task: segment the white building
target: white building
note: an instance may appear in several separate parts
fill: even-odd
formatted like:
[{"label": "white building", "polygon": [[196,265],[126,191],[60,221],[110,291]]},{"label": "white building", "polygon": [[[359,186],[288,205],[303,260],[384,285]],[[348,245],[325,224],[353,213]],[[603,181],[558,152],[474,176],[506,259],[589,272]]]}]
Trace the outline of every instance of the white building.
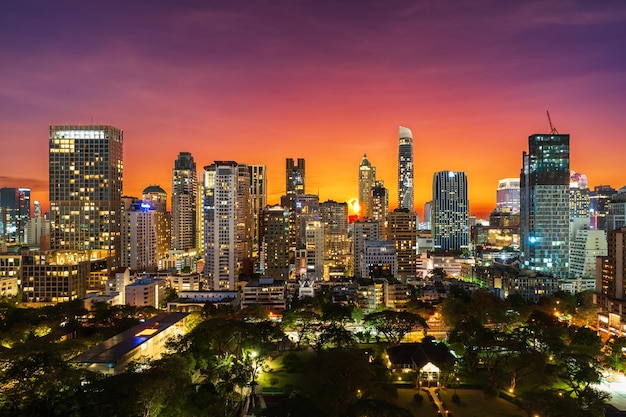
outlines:
[{"label": "white building", "polygon": [[249,172],[246,165],[238,164],[233,161],[217,161],[204,169],[204,195],[205,263],[205,275],[208,281],[209,288],[215,290],[232,290],[236,288],[238,273],[244,258],[250,256],[250,227],[249,202],[250,183]]},{"label": "white building", "polygon": [[361,267],[360,276],[364,278],[395,277],[397,273],[397,258],[395,249],[395,245],[393,241],[366,241],[364,249],[361,255]]},{"label": "white building", "polygon": [[163,302],[165,293],[165,280],[157,278],[151,278],[147,276],[144,276],[139,278],[133,283],[125,287],[125,300],[127,305],[141,307],[151,306],[156,308],[160,308],[160,303]]},{"label": "white building", "polygon": [[315,280],[319,280],[323,279],[324,273],[324,229],[320,221],[310,221],[306,223],[305,245],[306,249],[307,265],[306,274]]},{"label": "white building", "polygon": [[584,229],[577,232],[575,240],[570,243],[570,277],[574,279],[581,278],[595,278],[596,274],[596,257],[601,256],[607,256],[608,247],[607,244],[606,232],[602,230],[592,230]]}]

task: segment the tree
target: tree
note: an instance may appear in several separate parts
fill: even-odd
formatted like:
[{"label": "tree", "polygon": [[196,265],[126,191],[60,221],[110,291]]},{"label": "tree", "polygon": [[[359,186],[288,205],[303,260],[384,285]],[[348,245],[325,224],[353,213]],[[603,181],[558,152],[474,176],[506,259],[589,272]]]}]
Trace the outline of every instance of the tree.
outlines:
[{"label": "tree", "polygon": [[364,323],[366,327],[373,327],[378,332],[383,334],[390,343],[398,345],[407,334],[419,328],[427,329],[428,326],[425,320],[419,315],[407,312],[397,312],[389,310],[385,310],[380,312],[370,313],[364,317]]}]

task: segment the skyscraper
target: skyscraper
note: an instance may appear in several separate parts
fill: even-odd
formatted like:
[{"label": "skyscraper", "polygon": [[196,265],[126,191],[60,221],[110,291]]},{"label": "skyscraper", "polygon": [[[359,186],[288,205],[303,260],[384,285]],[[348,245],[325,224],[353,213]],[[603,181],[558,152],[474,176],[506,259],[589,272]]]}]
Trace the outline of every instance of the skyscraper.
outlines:
[{"label": "skyscraper", "polygon": [[305,194],[305,161],[302,157],[297,159],[297,165],[294,164],[294,160],[290,158],[286,158],[286,195],[300,195]]},{"label": "skyscraper", "polygon": [[399,126],[399,142],[398,165],[398,207],[414,211],[414,192],[413,187],[414,182],[413,159],[413,139],[411,130],[405,127]]},{"label": "skyscraper", "polygon": [[435,173],[433,178],[431,224],[436,249],[447,251],[460,251],[467,248],[469,243],[469,207],[466,176],[464,172],[441,171]]},{"label": "skyscraper", "polygon": [[108,258],[108,268],[119,266],[120,248],[121,202],[123,170],[123,131],[110,125],[50,125],[49,130],[49,172],[50,214],[52,226],[50,246],[52,250],[90,250],[92,258],[97,257]]},{"label": "skyscraper", "polygon": [[372,218],[372,187],[374,186],[376,179],[376,170],[369,161],[365,153],[359,166],[358,185],[358,197],[361,210],[360,217],[365,218]]},{"label": "skyscraper", "polygon": [[386,239],[389,208],[389,191],[384,185],[383,181],[376,181],[376,185],[371,189],[371,211],[370,209],[371,218],[378,221],[380,226],[380,234],[381,238]]},{"label": "skyscraper", "polygon": [[416,213],[407,209],[402,209],[398,208],[389,214],[389,223],[387,239],[394,242],[395,250],[397,261],[397,275],[404,283],[409,278],[415,278],[417,271],[417,256],[418,218]]},{"label": "skyscraper", "polygon": [[506,178],[498,181],[498,186],[496,194],[496,210],[503,210],[507,209],[514,213],[518,213],[520,210],[520,178]]},{"label": "skyscraper", "polygon": [[278,205],[264,208],[262,215],[261,234],[262,270],[264,275],[279,279],[285,280],[289,278],[290,266],[290,238],[289,229],[291,212]]},{"label": "skyscraper", "polygon": [[196,214],[197,182],[196,165],[192,156],[189,152],[181,152],[174,164],[172,176],[172,216],[171,231],[172,249],[185,251],[191,249],[196,248]]},{"label": "skyscraper", "polygon": [[348,214],[348,205],[344,202],[337,202],[330,200],[319,204],[320,216],[320,220],[324,227],[324,237],[325,241],[324,248],[324,256],[328,263],[332,267],[342,267],[347,268],[350,264],[350,254],[351,248],[348,233],[348,225],[349,221]]},{"label": "skyscraper", "polygon": [[617,191],[609,185],[600,185],[594,187],[593,191],[590,194],[590,204],[591,228],[595,230],[606,230],[606,217],[608,210],[608,203],[610,199]]},{"label": "skyscraper", "polygon": [[30,217],[31,212],[30,207],[30,189],[26,188],[20,188],[2,187],[0,190],[0,237],[3,237],[5,242],[20,244],[26,242],[25,229],[26,231],[26,224]]},{"label": "skyscraper", "polygon": [[259,257],[260,245],[260,222],[263,209],[267,206],[267,186],[266,165],[248,165],[250,180],[250,190],[251,210],[252,214],[251,225],[252,230],[251,234],[252,240],[252,257]]},{"label": "skyscraper", "polygon": [[215,163],[204,168],[204,186],[205,194],[204,198],[205,260],[205,273],[211,290],[235,290],[238,274],[242,267],[244,258],[249,257],[249,200],[250,184],[248,166],[232,161],[215,161]]},{"label": "skyscraper", "polygon": [[521,207],[520,225],[522,260],[522,268],[551,274],[558,278],[566,278],[568,269],[569,246],[570,206],[569,192],[570,178],[570,156],[569,135],[553,133],[547,134],[534,134],[529,137],[529,151],[523,153],[523,164],[520,177]]}]

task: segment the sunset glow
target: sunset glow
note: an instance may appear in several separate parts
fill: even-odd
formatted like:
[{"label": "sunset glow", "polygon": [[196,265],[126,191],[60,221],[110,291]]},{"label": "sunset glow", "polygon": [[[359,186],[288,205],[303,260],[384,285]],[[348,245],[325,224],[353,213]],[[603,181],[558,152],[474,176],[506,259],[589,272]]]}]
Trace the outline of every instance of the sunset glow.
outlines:
[{"label": "sunset glow", "polygon": [[357,192],[358,167],[364,152],[389,190],[391,210],[397,205],[397,131],[400,124],[413,130],[415,152],[415,208],[421,215],[424,203],[431,199],[433,172],[447,170],[467,172],[471,214],[486,215],[494,208],[498,179],[518,176],[530,134],[549,132],[547,109],[558,132],[571,134],[571,169],[588,175],[590,187],[607,183],[618,189],[626,183],[622,168],[625,146],[626,36],[626,5],[622,2],[488,2],[428,2],[424,1],[358,2],[128,2],[4,2],[1,7],[0,75],[4,81],[0,99],[0,186],[31,187],[33,199],[48,203],[48,124],[111,124],[124,130],[124,194],[138,196],[147,185],[158,184],[170,193],[173,162],[180,151],[191,152],[199,168],[219,159],[267,165],[270,203],[277,203],[285,190],[285,157],[300,157],[306,160],[306,193],[319,193],[321,200],[349,201]]}]

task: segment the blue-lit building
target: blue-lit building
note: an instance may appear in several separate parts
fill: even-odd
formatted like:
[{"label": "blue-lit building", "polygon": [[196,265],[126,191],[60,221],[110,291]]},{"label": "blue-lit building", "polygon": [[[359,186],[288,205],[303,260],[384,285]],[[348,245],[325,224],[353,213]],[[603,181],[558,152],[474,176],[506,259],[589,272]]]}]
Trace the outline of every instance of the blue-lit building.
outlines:
[{"label": "blue-lit building", "polygon": [[523,153],[523,164],[520,176],[521,205],[520,224],[522,260],[522,268],[553,275],[558,278],[567,278],[569,254],[570,200],[570,157],[569,134],[551,134],[534,134],[529,137],[529,151]]},{"label": "blue-lit building", "polygon": [[469,206],[467,186],[467,178],[465,172],[441,171],[434,174],[433,181],[431,215],[431,226],[433,233],[435,248],[442,251],[461,251],[469,248]]},{"label": "blue-lit building", "polygon": [[26,188],[20,188],[2,187],[0,190],[0,238],[4,238],[5,242],[10,243],[21,244],[26,242],[25,234],[26,224],[30,218],[31,211],[30,208],[30,189]]}]

